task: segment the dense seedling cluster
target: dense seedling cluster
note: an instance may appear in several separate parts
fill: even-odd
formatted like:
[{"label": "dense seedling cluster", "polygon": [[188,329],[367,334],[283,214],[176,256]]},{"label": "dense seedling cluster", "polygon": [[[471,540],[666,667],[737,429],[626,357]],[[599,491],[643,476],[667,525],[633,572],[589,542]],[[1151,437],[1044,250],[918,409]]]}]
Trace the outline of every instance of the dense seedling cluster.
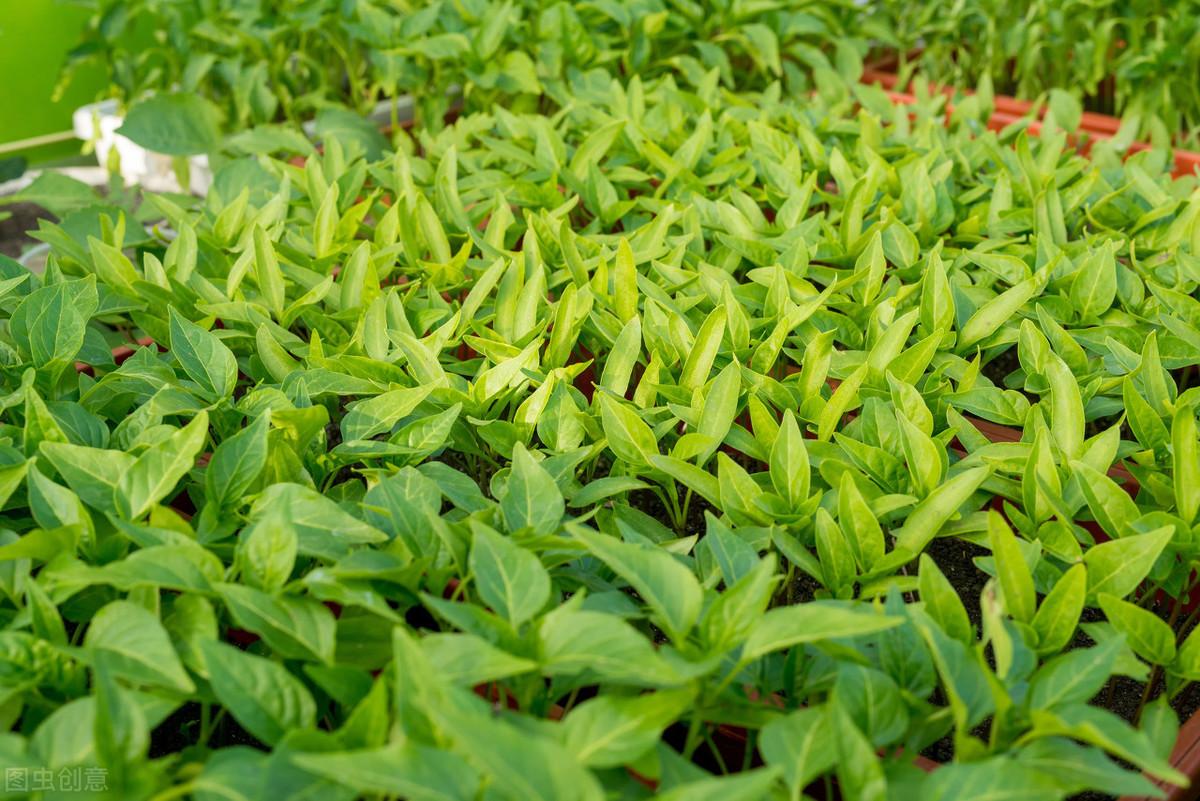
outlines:
[{"label": "dense seedling cluster", "polygon": [[[96,12],[63,71],[66,81],[79,69],[101,68],[118,99],[137,110],[129,133],[151,148],[173,153],[190,139],[194,153],[215,147],[219,130],[235,135],[258,125],[312,120],[324,131],[339,131],[380,102],[415,95],[420,120],[435,126],[457,95],[472,109],[486,109],[498,101],[520,112],[568,108],[572,80],[591,70],[619,78],[673,75],[682,85],[701,86],[715,69],[724,88],[758,90],[779,79],[789,94],[836,92],[862,75],[864,62],[895,65],[904,81],[916,71],[948,86],[1013,94],[1032,101],[1066,96],[1084,101],[1090,110],[1122,116],[1121,142],[1143,139],[1196,146],[1200,101],[1195,84],[1200,62],[1200,4],[1193,0],[1179,2],[1115,0],[1039,0],[912,3],[906,0],[753,2],[746,0],[609,0],[593,3],[535,0],[438,0],[412,3],[377,0],[83,0]],[[145,130],[184,112],[190,124],[166,137]]]},{"label": "dense seedling cluster", "polygon": [[[876,89],[822,100],[722,92],[718,73],[687,87],[671,78],[622,82],[591,74],[571,82],[568,102],[552,116],[496,108],[373,143],[330,136],[321,152],[285,137],[222,166],[207,197],[81,198],[38,234],[53,250],[44,276],[0,258],[0,498],[0,677],[5,765],[103,768],[111,798],[546,799],[889,799],[1064,798],[1083,791],[1153,794],[1151,779],[1187,783],[1167,760],[1200,670],[1195,594],[1200,471],[1194,375],[1200,360],[1200,200],[1194,179],[1165,180],[1162,154],[1082,159],[1060,133],[988,132],[962,108],[947,127],[935,109],[895,110]],[[921,753],[946,763],[927,774],[916,766]]]},{"label": "dense seedling cluster", "polygon": [[921,3],[886,0],[868,5],[862,28],[875,38],[875,51],[898,56],[905,72],[915,69],[938,81],[971,88],[982,80],[1004,93],[1033,99],[1059,90],[1084,98],[1091,110],[1123,116],[1123,136],[1151,138],[1164,144],[1176,139],[1196,148],[1200,113],[1200,98],[1195,87],[1200,58],[1196,35],[1200,32],[1200,6],[1195,0],[1134,2],[1126,0],[1081,1],[1031,0],[1009,3],[980,0]]}]

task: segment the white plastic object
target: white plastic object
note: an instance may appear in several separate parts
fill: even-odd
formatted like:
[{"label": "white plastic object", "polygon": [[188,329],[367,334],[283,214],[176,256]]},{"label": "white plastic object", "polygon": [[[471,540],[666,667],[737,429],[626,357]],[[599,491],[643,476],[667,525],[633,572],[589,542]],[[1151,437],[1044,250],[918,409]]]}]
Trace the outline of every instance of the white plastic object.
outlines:
[{"label": "white plastic object", "polygon": [[[150,191],[169,192],[183,192],[175,173],[173,157],[149,151],[116,132],[124,120],[116,100],[108,100],[79,107],[73,114],[73,130],[78,138],[93,143],[99,166],[108,168],[111,153],[115,149],[118,156],[121,176],[127,184],[138,184]],[[206,193],[213,179],[206,155],[189,156],[189,191],[202,195]]]}]

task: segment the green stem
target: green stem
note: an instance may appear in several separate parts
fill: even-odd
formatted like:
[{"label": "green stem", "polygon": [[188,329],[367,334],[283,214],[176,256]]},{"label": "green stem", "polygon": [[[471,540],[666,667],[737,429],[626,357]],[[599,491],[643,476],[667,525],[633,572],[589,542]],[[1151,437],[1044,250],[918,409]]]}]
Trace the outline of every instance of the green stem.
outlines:
[{"label": "green stem", "polygon": [[[686,526],[688,517],[690,504],[693,496],[693,491],[689,488],[686,492],[682,509],[682,525]],[[681,531],[681,533],[686,534],[686,531]]]},{"label": "green stem", "polygon": [[199,744],[203,746],[206,745],[208,740],[211,735],[211,710],[210,705],[202,702],[201,706],[200,723]]},{"label": "green stem", "polygon": [[707,744],[712,755],[717,763],[722,775],[726,775],[730,772],[726,764],[722,755],[716,745],[712,737],[711,732],[706,730],[704,734],[704,740]]},{"label": "green stem", "polygon": [[190,781],[185,783],[168,788],[154,796],[150,801],[170,801],[170,799],[175,799],[184,797],[192,793],[196,788],[195,781]]},{"label": "green stem", "polygon": [[701,733],[703,722],[698,710],[695,710],[690,720],[684,746],[684,758],[690,760],[702,740]]}]

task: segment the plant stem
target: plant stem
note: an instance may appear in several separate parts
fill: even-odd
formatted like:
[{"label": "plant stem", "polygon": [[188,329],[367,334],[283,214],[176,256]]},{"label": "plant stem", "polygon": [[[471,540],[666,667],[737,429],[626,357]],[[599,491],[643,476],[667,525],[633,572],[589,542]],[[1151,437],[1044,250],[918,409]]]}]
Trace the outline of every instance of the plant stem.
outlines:
[{"label": "plant stem", "polygon": [[[682,525],[686,526],[690,504],[693,496],[693,491],[689,488],[685,493],[682,511]],[[686,530],[680,533],[686,534]]]},{"label": "plant stem", "polygon": [[698,710],[694,710],[690,720],[684,746],[684,758],[690,760],[694,752],[702,740],[701,733],[703,722],[699,714]]},{"label": "plant stem", "polygon": [[1161,675],[1161,666],[1155,665],[1148,680],[1145,685],[1143,692],[1136,711],[1134,721],[1135,725],[1139,724],[1144,709],[1149,700],[1152,689],[1157,683]]},{"label": "plant stem", "polygon": [[195,790],[195,782],[190,781],[185,783],[168,788],[154,796],[150,801],[168,801],[171,799],[181,798],[190,794]]},{"label": "plant stem", "polygon": [[704,736],[704,740],[707,744],[711,753],[716,761],[722,775],[726,775],[730,772],[726,764],[722,755],[716,745],[712,737],[711,731],[706,730]]},{"label": "plant stem", "polygon": [[211,710],[209,704],[201,703],[199,742],[202,745],[206,745],[211,733]]}]

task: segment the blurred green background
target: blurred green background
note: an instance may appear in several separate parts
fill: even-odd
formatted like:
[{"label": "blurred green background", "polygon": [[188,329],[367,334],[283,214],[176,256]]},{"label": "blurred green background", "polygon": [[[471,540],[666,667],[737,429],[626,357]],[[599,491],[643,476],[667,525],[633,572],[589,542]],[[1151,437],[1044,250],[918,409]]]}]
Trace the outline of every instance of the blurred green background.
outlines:
[{"label": "blurred green background", "polygon": [[[0,149],[5,143],[70,130],[72,112],[79,106],[93,101],[104,85],[104,77],[98,72],[79,75],[59,103],[50,102],[65,54],[75,43],[89,13],[87,9],[52,0],[9,0],[0,4],[0,77]],[[71,139],[54,145],[0,154],[0,159],[20,154],[33,163],[69,158],[80,153],[81,142]]]}]

